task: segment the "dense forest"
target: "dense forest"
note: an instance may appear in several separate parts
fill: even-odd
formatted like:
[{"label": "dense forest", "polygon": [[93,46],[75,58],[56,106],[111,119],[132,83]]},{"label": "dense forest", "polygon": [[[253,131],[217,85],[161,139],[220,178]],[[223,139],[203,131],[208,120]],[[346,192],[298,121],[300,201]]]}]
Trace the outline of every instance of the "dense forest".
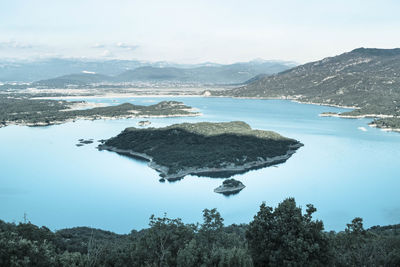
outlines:
[{"label": "dense forest", "polygon": [[204,209],[203,214],[203,224],[185,224],[179,219],[150,216],[149,228],[138,231],[134,230],[127,234],[121,235],[93,228],[81,227],[59,230],[54,232],[43,226],[39,227],[29,222],[16,224],[0,221],[0,266],[186,266],[336,266],[400,266],[400,225],[380,226],[364,229],[362,218],[356,218],[341,232],[325,232],[322,221],[313,219],[312,215],[317,209],[309,203],[304,211],[298,206],[293,198],[287,198],[275,208],[270,207],[263,203],[252,221],[248,224],[224,226],[223,219],[216,209]]},{"label": "dense forest", "polygon": [[[245,166],[249,163],[263,162],[268,158],[289,155],[280,161],[283,162],[302,145],[299,141],[287,138],[271,131],[253,130],[246,122],[236,121],[232,122],[216,123],[203,122],[199,123],[188,123],[176,124],[162,128],[150,128],[142,129],[130,127],[126,129],[117,136],[107,140],[101,148],[107,149],[114,148],[132,151],[150,156],[156,164],[160,165],[168,169],[161,174],[173,175],[177,175],[187,169],[192,168],[198,169],[203,168],[218,168],[229,169],[230,166]],[[273,162],[274,165],[280,162]]]}]

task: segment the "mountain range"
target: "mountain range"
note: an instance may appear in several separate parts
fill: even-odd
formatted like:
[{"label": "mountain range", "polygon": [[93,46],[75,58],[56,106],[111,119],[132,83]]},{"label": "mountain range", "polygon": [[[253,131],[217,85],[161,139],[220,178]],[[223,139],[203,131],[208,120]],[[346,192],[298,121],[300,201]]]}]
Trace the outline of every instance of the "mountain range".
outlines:
[{"label": "mountain range", "polygon": [[232,84],[242,83],[251,78],[259,74],[270,74],[280,72],[296,65],[292,62],[255,60],[253,61],[225,65],[207,62],[200,64],[179,64],[167,62],[146,62],[131,60],[111,60],[103,61],[72,59],[48,59],[48,60],[25,62],[18,62],[12,61],[0,62],[0,81],[4,82],[37,82],[36,85],[51,86],[56,85],[62,87],[67,84],[83,85],[89,83],[116,82],[152,82],[156,81],[177,82]]}]

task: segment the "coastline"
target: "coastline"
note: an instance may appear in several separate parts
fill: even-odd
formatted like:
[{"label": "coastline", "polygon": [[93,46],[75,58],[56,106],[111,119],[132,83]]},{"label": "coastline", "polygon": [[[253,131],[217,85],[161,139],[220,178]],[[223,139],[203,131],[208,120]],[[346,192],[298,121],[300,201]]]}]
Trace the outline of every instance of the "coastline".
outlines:
[{"label": "coastline", "polygon": [[241,185],[234,187],[225,187],[222,185],[218,187],[213,190],[215,193],[226,194],[231,194],[236,193],[240,191],[246,187],[245,185],[241,184]]},{"label": "coastline", "polygon": [[372,114],[354,115],[344,115],[337,113],[322,113],[318,115],[321,117],[332,117],[347,118],[352,119],[371,118],[391,118],[396,117],[392,115],[376,114]]},{"label": "coastline", "polygon": [[132,115],[114,116],[113,117],[107,116],[94,116],[70,118],[65,120],[60,121],[42,122],[44,121],[37,122],[13,121],[6,121],[2,124],[0,124],[0,128],[12,125],[22,126],[35,127],[58,125],[66,123],[73,122],[80,120],[92,120],[90,121],[99,120],[116,120],[121,119],[144,118],[159,118],[182,117],[195,117],[204,115],[198,112],[190,114],[182,114],[160,115],[138,115],[132,112]]},{"label": "coastline", "polygon": [[400,128],[394,128],[386,127],[388,128],[379,127],[375,124],[373,123],[372,123],[368,124],[368,125],[373,128],[378,128],[382,131],[387,132],[395,132],[400,133]]},{"label": "coastline", "polygon": [[[273,165],[285,161],[291,157],[296,151],[289,149],[286,154],[269,158],[264,159],[260,159],[256,161],[248,162],[242,165],[238,166],[231,164],[229,166],[217,168],[203,167],[192,167],[184,169],[176,173],[172,174],[168,174],[169,168],[165,166],[157,164],[158,163],[154,162],[152,157],[148,155],[143,153],[139,153],[132,150],[126,149],[121,149],[102,144],[98,146],[99,151],[106,150],[118,153],[129,155],[134,157],[138,157],[149,161],[148,166],[156,171],[160,172],[160,176],[169,181],[172,181],[180,179],[188,175],[192,175],[208,173],[233,172],[241,172],[249,170],[254,168],[261,167],[267,165]],[[291,148],[298,148],[304,145],[302,144],[291,145],[290,149]]]}]

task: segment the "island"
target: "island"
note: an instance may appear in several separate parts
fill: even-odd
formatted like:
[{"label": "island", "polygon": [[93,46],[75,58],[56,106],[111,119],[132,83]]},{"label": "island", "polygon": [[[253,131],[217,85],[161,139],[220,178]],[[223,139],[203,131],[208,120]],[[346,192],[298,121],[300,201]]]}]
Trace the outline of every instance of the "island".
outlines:
[{"label": "island", "polygon": [[214,189],[215,194],[216,193],[219,193],[225,195],[230,195],[239,193],[241,190],[245,188],[245,184],[244,186],[243,183],[237,180],[233,179],[226,179],[228,180],[224,180],[222,185]]},{"label": "island", "polygon": [[23,95],[13,94],[0,94],[0,127],[11,125],[40,126],[45,126],[80,120],[117,119],[142,117],[146,118],[151,117],[167,117],[190,116],[198,116],[202,114],[181,102],[175,101],[163,101],[156,104],[147,106],[128,103],[117,105],[106,106],[82,109],[82,107],[92,107],[91,103],[83,101],[76,101],[33,99],[27,97]]},{"label": "island", "polygon": [[87,140],[83,139],[79,139],[78,141],[80,142],[77,144],[75,145],[79,147],[89,144],[92,144],[94,142],[93,139],[85,139]]},{"label": "island", "polygon": [[141,129],[132,127],[126,129],[116,136],[107,140],[98,146],[98,149],[112,151],[135,158],[139,158],[149,161],[149,166],[159,172],[161,177],[169,181],[179,180],[187,175],[192,175],[214,177],[230,177],[235,174],[242,173],[252,170],[282,163],[291,157],[303,144],[296,140],[284,137],[272,131],[254,130],[245,122],[235,121],[217,123],[205,122],[176,124],[161,128],[149,128]]}]

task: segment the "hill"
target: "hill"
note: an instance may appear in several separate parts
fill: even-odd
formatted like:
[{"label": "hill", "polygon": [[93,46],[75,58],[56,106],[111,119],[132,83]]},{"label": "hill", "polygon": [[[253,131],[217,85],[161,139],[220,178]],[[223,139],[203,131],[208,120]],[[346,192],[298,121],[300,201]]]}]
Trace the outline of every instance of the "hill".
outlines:
[{"label": "hill", "polygon": [[30,85],[34,87],[47,86],[45,87],[62,88],[70,86],[68,85],[85,86],[89,84],[98,83],[104,82],[111,81],[114,79],[112,77],[100,74],[92,73],[79,73],[75,74],[72,74],[66,75],[51,79],[37,81]]},{"label": "hill", "polygon": [[347,116],[396,116],[400,116],[400,49],[383,49],[359,48],[349,52],[333,57],[326,58],[322,60],[301,65],[274,75],[258,77],[246,85],[241,87],[218,93],[230,96],[241,97],[274,98],[286,98],[293,99],[303,102],[309,102],[322,104],[357,107],[354,111],[341,114]]}]

